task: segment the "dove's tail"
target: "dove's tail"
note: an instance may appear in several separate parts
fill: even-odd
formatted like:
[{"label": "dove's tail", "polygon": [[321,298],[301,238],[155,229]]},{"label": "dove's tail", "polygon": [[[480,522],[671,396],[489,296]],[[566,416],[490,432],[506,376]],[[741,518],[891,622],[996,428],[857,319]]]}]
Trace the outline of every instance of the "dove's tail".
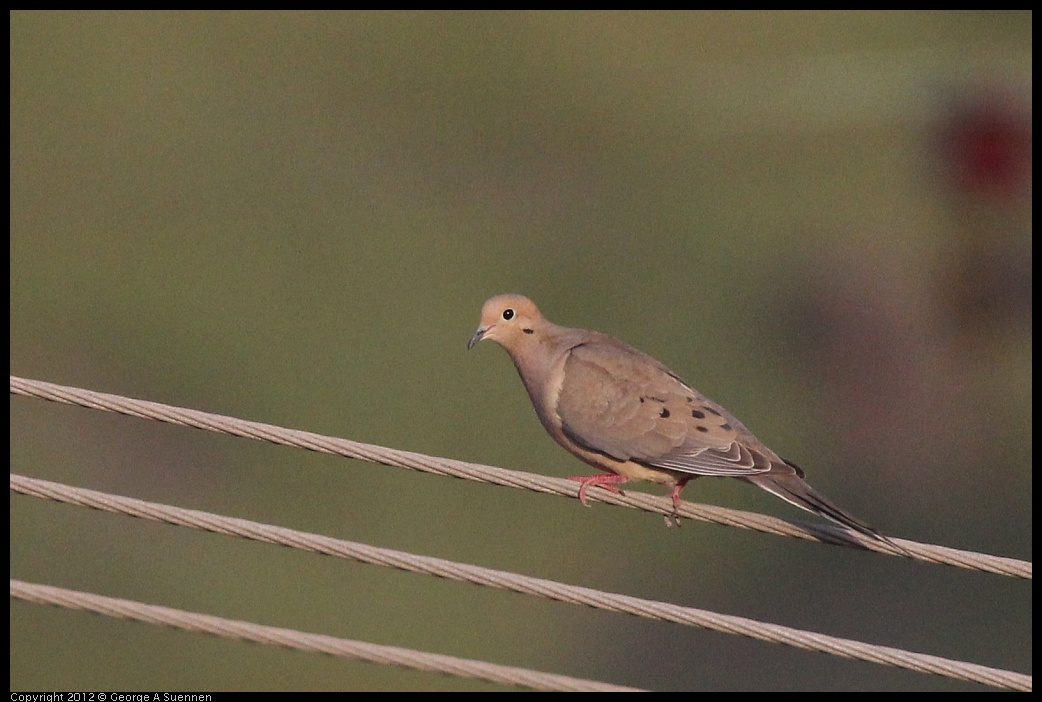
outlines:
[{"label": "dove's tail", "polygon": [[823,495],[815,490],[802,479],[803,472],[796,465],[786,461],[787,466],[792,468],[795,472],[787,472],[783,468],[759,475],[749,476],[746,480],[798,507],[819,515],[877,541],[882,542],[905,553],[905,550],[878,532],[875,528],[844,511]]}]

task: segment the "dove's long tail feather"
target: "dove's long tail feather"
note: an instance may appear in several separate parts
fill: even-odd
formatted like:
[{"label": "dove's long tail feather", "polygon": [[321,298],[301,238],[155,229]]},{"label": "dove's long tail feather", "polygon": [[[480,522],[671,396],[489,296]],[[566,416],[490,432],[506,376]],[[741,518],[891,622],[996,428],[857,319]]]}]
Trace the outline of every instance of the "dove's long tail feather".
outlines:
[{"label": "dove's long tail feather", "polygon": [[809,485],[797,474],[775,473],[773,472],[745,478],[750,482],[798,507],[819,515],[871,538],[902,550],[889,539],[881,534],[873,527],[847,513]]}]

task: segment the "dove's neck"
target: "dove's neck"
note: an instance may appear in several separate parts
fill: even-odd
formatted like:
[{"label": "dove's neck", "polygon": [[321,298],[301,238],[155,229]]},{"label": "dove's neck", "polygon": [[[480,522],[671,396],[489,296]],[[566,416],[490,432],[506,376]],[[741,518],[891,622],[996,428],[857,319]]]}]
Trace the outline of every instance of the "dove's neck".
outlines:
[{"label": "dove's neck", "polygon": [[544,321],[536,333],[508,350],[532,402],[536,407],[541,419],[553,412],[564,376],[564,363],[572,348],[584,343],[584,331],[560,326]]}]

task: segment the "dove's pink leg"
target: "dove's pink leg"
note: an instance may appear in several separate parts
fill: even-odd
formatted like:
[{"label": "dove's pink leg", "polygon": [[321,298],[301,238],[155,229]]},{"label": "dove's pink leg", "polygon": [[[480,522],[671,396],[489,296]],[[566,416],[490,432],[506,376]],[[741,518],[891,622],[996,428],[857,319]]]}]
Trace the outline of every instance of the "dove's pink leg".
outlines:
[{"label": "dove's pink leg", "polygon": [[664,516],[666,527],[674,525],[680,527],[679,517],[678,513],[680,498],[680,493],[689,481],[698,476],[689,476],[678,480],[671,493],[674,509],[672,514]]},{"label": "dove's pink leg", "polygon": [[622,491],[615,486],[628,481],[628,479],[620,475],[609,473],[590,476],[568,476],[567,479],[579,482],[581,483],[578,496],[581,503],[585,506],[589,506],[586,497],[586,491],[589,486],[597,486],[622,494]]},{"label": "dove's pink leg", "polygon": [[674,517],[679,507],[680,498],[680,494],[686,485],[694,476],[679,479],[671,493],[674,509]]}]

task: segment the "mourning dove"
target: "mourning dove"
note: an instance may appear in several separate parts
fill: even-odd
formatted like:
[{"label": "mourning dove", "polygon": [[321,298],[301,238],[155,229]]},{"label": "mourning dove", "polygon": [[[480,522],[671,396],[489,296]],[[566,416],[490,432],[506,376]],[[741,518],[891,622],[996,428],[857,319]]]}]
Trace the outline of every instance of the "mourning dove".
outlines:
[{"label": "mourning dove", "polygon": [[480,324],[468,343],[468,349],[484,338],[494,341],[505,349],[513,361],[544,429],[565,449],[605,474],[568,477],[580,483],[578,498],[585,506],[587,489],[596,485],[619,493],[617,486],[630,480],[648,480],[671,487],[675,521],[681,491],[690,480],[700,476],[723,476],[743,479],[803,509],[822,516],[869,537],[895,545],[870,526],[845,512],[805,483],[802,469],[774,453],[727,410],[699,393],[659,361],[604,333],[560,326],[545,319],[532,301],[520,295],[507,294],[489,298],[482,308]]}]

